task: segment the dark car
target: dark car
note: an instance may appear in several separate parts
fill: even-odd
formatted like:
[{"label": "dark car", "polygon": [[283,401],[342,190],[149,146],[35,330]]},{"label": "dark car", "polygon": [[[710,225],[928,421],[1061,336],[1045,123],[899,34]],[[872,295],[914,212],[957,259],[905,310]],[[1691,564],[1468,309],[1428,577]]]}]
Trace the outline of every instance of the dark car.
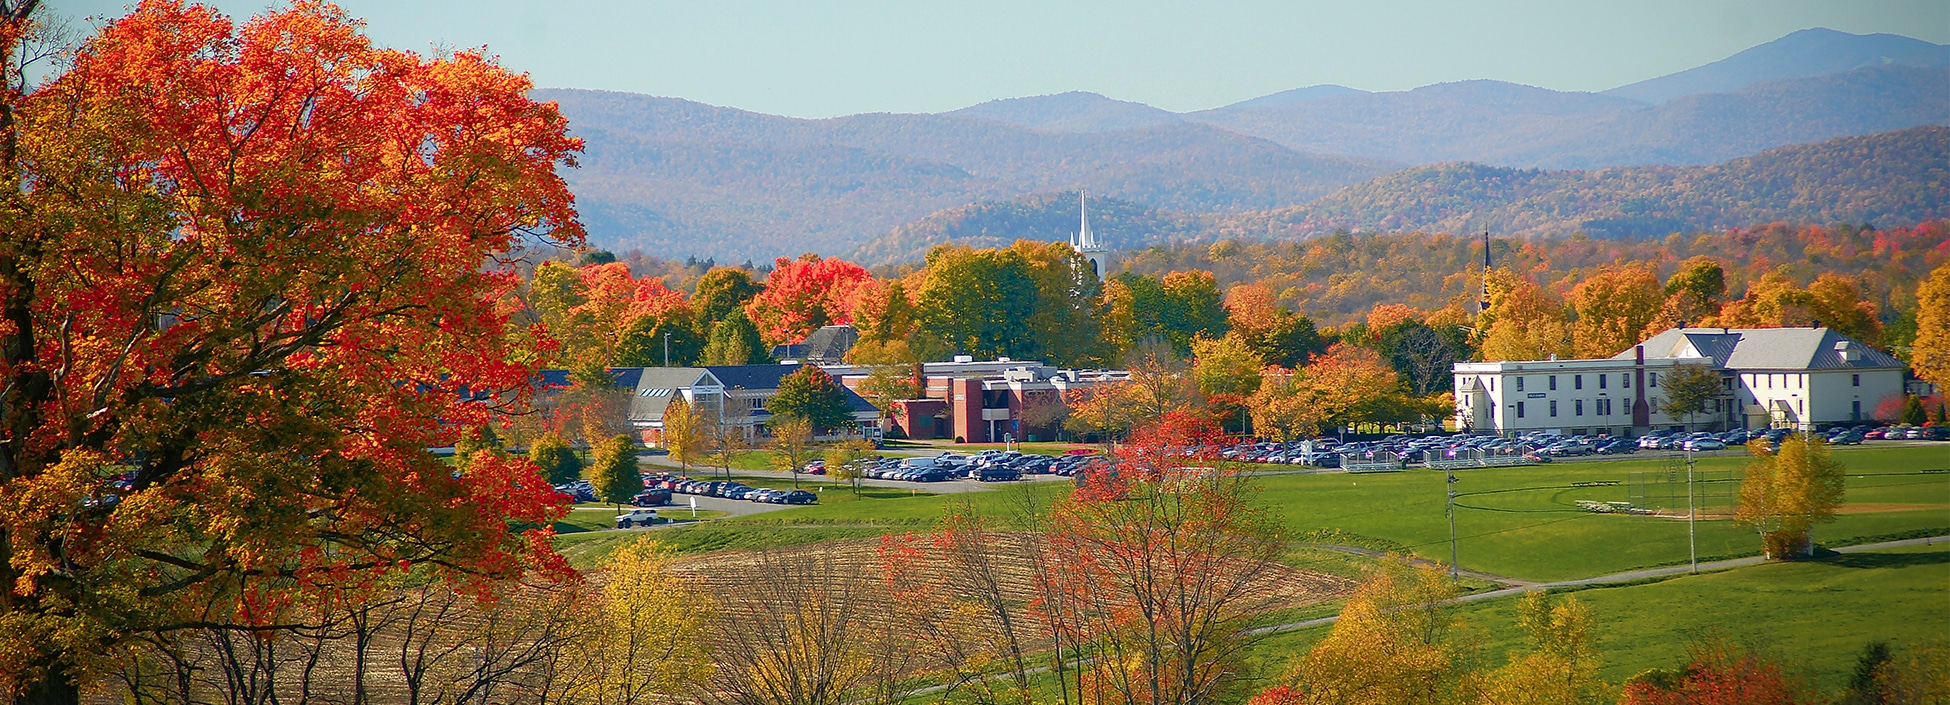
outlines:
[{"label": "dark car", "polygon": [[816,504],[818,500],[817,495],[807,491],[801,490],[795,490],[785,493],[776,500],[779,503],[793,505],[805,505]]},{"label": "dark car", "polygon": [[671,504],[672,491],[666,488],[654,487],[641,492],[633,498],[632,503],[637,506],[658,506]]},{"label": "dark car", "polygon": [[1015,481],[1021,479],[1021,474],[1018,470],[1008,467],[996,467],[992,466],[981,468],[975,471],[973,479],[983,482]]}]

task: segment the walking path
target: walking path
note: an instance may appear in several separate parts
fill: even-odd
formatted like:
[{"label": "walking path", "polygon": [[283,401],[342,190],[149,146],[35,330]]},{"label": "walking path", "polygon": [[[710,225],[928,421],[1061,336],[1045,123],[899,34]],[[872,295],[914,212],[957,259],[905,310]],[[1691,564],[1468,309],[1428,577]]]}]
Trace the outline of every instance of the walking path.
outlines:
[{"label": "walking path", "polygon": [[[1515,584],[1500,589],[1460,596],[1445,601],[1456,604],[1488,600],[1515,595],[1534,590],[1626,583],[1653,578],[1681,575],[1694,572],[1689,564],[1630,571],[1587,578],[1542,583],[1521,581],[1482,574],[1471,574],[1477,577]],[[1837,553],[1852,553],[1910,546],[1950,543],[1950,535],[1944,535],[1832,548]],[[1264,634],[1289,631],[1331,624],[1338,619],[1337,615],[1252,629],[1247,633]],[[1764,563],[1760,555],[1702,563],[1698,567],[1699,574]],[[1322,547],[1332,550],[1350,549],[1355,547]],[[1367,549],[1356,549],[1348,552],[1359,552]]]}]

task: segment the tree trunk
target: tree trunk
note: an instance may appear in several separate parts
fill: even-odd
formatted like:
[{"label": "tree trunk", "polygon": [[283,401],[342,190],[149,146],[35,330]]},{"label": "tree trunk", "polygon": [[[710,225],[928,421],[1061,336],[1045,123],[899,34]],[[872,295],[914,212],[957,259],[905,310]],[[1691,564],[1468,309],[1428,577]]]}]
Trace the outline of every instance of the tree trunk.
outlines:
[{"label": "tree trunk", "polygon": [[57,662],[47,667],[47,672],[38,680],[31,682],[21,690],[18,699],[14,701],[17,705],[79,705],[79,689],[69,676],[70,668],[64,664]]}]

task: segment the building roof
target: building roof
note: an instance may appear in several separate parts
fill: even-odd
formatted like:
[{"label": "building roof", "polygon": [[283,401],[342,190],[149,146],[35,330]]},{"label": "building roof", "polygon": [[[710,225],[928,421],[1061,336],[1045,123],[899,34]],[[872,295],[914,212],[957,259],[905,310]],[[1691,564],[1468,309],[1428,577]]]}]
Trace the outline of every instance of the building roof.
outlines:
[{"label": "building roof", "polygon": [[[1763,328],[1759,329],[1675,328],[1660,333],[1642,343],[1647,358],[1681,358],[1710,359],[1714,366],[1725,369],[1751,369],[1772,370],[1904,368],[1904,364],[1888,354],[1826,328]],[[1611,359],[1632,360],[1636,352],[1627,349]]]},{"label": "building roof", "polygon": [[[727,392],[733,389],[756,391],[776,390],[782,378],[806,366],[804,364],[784,364],[728,366],[708,366],[704,368],[721,381]],[[835,383],[840,387],[850,410],[856,414],[869,412],[878,413],[876,408],[852,389],[842,384]]]},{"label": "building roof", "polygon": [[777,346],[773,349],[773,357],[780,359],[792,359],[811,364],[841,364],[859,338],[857,330],[851,325],[831,325],[815,330],[802,343]]},{"label": "building roof", "polygon": [[617,371],[628,370],[636,385],[627,387],[632,393],[628,418],[634,421],[654,421],[661,420],[663,413],[675,395],[687,388],[718,385],[718,380],[705,368],[652,367],[648,368],[617,368]]}]

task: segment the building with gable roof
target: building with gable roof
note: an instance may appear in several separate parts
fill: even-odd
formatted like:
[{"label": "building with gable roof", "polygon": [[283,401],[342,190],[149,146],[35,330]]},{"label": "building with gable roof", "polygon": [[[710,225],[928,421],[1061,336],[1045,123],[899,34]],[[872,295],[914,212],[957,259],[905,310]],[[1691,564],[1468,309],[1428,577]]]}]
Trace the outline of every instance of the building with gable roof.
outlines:
[{"label": "building with gable roof", "polygon": [[1456,363],[1454,370],[1457,425],[1464,429],[1502,433],[1537,431],[1603,435],[1638,435],[1657,428],[1684,428],[1689,420],[1668,418],[1660,410],[1659,380],[1680,365],[1705,365],[1721,374],[1723,393],[1690,421],[1693,428],[1799,428],[1869,421],[1879,402],[1903,395],[1907,367],[1894,357],[1826,328],[1725,329],[1721,328],[1678,328],[1667,330],[1613,357],[1596,359]]}]

